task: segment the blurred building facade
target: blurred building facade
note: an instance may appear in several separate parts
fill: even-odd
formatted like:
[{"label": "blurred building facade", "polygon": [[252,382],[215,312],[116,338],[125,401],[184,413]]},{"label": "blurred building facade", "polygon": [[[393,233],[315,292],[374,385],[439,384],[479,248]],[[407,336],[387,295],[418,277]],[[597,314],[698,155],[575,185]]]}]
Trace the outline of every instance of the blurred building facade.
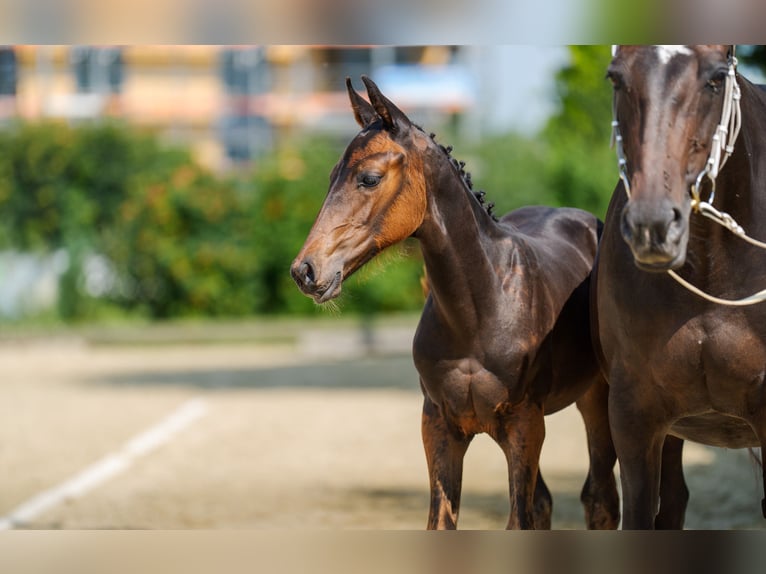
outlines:
[{"label": "blurred building facade", "polygon": [[[483,133],[519,127],[519,120],[529,122],[545,103],[540,97],[530,111],[529,100],[530,78],[542,81],[544,70],[522,76],[508,73],[519,59],[530,60],[518,52],[525,47],[427,46],[7,46],[0,49],[0,122],[16,119],[60,118],[74,122],[115,116],[135,124],[158,128],[169,140],[190,145],[200,160],[214,168],[223,168],[252,160],[278,146],[283,138],[307,131],[347,136],[355,132],[345,91],[345,76],[351,76],[357,89],[362,90],[360,74],[369,74],[389,97],[416,120],[434,131],[449,121],[465,139],[480,137]],[[562,51],[548,50],[547,62],[561,62]],[[525,106],[522,114],[507,113],[517,105]],[[544,50],[526,47],[540,55]]]}]

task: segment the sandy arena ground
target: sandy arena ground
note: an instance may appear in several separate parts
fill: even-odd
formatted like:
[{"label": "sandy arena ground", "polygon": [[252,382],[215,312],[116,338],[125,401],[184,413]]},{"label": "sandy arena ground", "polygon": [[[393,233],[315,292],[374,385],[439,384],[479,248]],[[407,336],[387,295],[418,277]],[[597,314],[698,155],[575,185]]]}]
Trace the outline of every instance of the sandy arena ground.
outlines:
[{"label": "sandy arena ground", "polygon": [[[419,429],[421,398],[408,349],[413,325],[407,324],[378,333],[375,354],[365,353],[358,331],[303,331],[296,341],[268,345],[237,341],[211,343],[95,345],[79,337],[8,342],[0,345],[0,469],[0,516],[6,527],[46,529],[419,529],[425,526],[428,499],[426,470]],[[760,472],[745,453],[688,444],[684,463],[691,496],[686,527],[694,529],[763,528]],[[587,467],[583,425],[575,408],[547,417],[547,434],[541,468],[554,497],[554,529],[583,529],[579,493]],[[485,436],[475,439],[466,459],[460,527],[470,529],[501,529],[507,518],[506,467],[501,451]],[[126,443],[192,404],[197,410],[189,420],[148,447],[126,453]],[[56,488],[109,455],[118,456],[111,473],[64,494]],[[53,497],[20,520],[18,510],[42,492]]]}]

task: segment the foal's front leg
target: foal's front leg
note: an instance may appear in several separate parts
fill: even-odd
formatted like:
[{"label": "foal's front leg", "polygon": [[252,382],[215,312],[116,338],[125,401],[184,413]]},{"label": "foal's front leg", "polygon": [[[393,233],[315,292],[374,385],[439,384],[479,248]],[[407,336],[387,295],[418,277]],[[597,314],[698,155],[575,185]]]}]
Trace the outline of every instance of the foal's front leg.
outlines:
[{"label": "foal's front leg", "polygon": [[545,435],[544,413],[541,405],[530,403],[519,403],[501,414],[501,422],[494,437],[505,453],[508,466],[510,498],[510,514],[507,529],[535,529],[535,500],[536,483],[539,472],[539,459]]},{"label": "foal's front leg", "polygon": [[473,437],[458,434],[449,428],[439,408],[426,396],[424,402],[421,428],[429,475],[430,487],[430,504],[427,528],[431,530],[440,529],[456,529],[460,503],[464,455]]}]

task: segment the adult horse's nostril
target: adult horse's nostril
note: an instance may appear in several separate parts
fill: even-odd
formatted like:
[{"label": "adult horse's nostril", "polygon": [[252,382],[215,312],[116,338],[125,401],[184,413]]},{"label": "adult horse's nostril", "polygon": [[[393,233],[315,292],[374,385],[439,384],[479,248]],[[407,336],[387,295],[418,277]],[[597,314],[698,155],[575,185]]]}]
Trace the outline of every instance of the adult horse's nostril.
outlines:
[{"label": "adult horse's nostril", "polygon": [[680,209],[675,207],[672,209],[673,215],[672,223],[677,225],[678,224],[682,221],[682,213]]}]

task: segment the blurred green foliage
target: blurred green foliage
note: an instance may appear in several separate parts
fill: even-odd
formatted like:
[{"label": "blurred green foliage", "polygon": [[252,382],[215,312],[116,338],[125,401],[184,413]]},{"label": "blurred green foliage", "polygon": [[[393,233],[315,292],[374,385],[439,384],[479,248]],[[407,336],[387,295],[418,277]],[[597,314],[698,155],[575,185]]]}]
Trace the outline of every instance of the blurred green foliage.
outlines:
[{"label": "blurred green foliage", "polygon": [[557,112],[552,115],[540,133],[530,137],[512,133],[486,139],[468,152],[471,156],[468,169],[476,165],[474,177],[477,186],[487,191],[487,197],[497,204],[497,213],[503,213],[523,205],[541,204],[555,206],[574,206],[590,211],[603,219],[617,179],[615,151],[610,149],[611,111],[611,87],[605,79],[606,69],[611,58],[609,46],[588,46],[570,46],[570,63],[559,71],[555,79]]},{"label": "blurred green foliage", "polygon": [[[226,176],[210,172],[195,162],[188,150],[163,145],[157,135],[118,122],[75,125],[48,122],[17,126],[0,132],[0,249],[49,253],[63,248],[70,264],[60,281],[59,316],[65,320],[91,319],[108,312],[159,318],[190,316],[237,316],[259,314],[313,314],[327,312],[300,293],[289,275],[289,265],[302,245],[325,196],[330,173],[348,142],[331,139],[295,139],[282,143],[274,153],[258,161],[251,171]],[[615,158],[609,144],[611,90],[603,78],[610,54],[608,46],[571,47],[571,64],[560,71],[555,82],[559,110],[534,138],[508,133],[465,148],[455,141],[456,155],[466,160],[477,188],[485,189],[498,214],[528,203],[579,206],[602,216],[616,180]],[[376,257],[346,282],[337,306],[345,313],[364,314],[421,309],[423,297],[420,281],[423,271],[419,249],[412,239]],[[84,269],[95,254],[110,262],[111,282],[102,294],[85,290]]]}]

